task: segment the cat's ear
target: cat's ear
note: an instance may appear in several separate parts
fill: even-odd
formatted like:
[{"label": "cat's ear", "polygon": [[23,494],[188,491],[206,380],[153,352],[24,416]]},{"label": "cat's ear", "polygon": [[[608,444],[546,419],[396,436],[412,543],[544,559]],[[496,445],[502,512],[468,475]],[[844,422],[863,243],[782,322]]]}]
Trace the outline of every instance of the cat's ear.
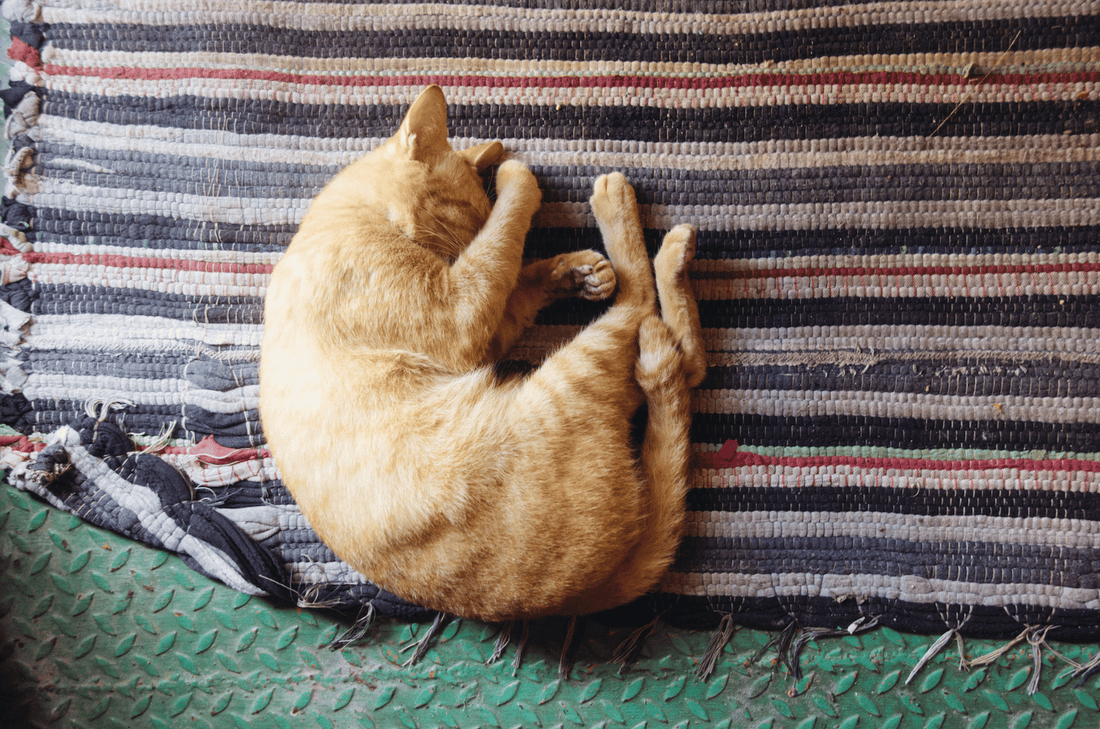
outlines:
[{"label": "cat's ear", "polygon": [[411,106],[396,135],[398,144],[411,158],[421,161],[440,154],[448,150],[447,110],[445,98],[439,86],[433,85],[425,89]]},{"label": "cat's ear", "polygon": [[458,153],[474,164],[479,173],[483,172],[490,166],[499,162],[504,154],[504,148],[501,142],[497,141],[492,141],[463,150]]}]

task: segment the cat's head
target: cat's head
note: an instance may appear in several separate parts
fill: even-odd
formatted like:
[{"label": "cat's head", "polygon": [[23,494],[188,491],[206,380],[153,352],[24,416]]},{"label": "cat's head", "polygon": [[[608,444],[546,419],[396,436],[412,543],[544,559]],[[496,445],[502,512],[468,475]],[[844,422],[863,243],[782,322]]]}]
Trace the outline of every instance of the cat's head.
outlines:
[{"label": "cat's head", "polygon": [[491,204],[484,190],[480,174],[499,161],[505,152],[502,143],[494,141],[457,151],[451,147],[448,136],[446,100],[440,87],[433,85],[423,91],[408,111],[398,130],[379,151],[393,162],[400,172],[395,178],[402,180],[405,205],[396,202],[391,208],[391,220],[405,231],[415,231],[412,236],[423,245],[437,251],[446,258],[454,259],[469,244],[489,215]]}]

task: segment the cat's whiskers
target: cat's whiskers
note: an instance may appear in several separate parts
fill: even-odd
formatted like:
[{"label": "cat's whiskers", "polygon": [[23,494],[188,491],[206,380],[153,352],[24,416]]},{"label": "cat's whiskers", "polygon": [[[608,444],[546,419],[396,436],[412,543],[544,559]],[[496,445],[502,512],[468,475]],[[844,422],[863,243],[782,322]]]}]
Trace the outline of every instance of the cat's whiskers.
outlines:
[{"label": "cat's whiskers", "polygon": [[435,248],[444,255],[447,259],[453,261],[469,246],[470,240],[462,240],[459,236],[446,221],[430,211],[424,211],[429,219],[418,227],[418,240],[425,242],[429,240],[438,241],[439,245]]}]

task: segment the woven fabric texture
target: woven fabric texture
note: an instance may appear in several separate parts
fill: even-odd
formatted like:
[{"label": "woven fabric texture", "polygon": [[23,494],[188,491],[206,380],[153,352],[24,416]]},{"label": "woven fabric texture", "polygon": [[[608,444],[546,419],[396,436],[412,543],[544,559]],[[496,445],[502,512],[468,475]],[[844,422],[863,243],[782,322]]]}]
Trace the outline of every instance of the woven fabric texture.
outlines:
[{"label": "woven fabric texture", "polygon": [[[81,435],[67,427],[86,418],[116,423],[187,477],[193,503],[211,506],[278,559],[292,593],[368,585],[322,549],[279,481],[256,416],[257,366],[265,282],[312,197],[334,173],[391,134],[409,102],[430,82],[445,88],[456,147],[496,138],[535,171],[545,195],[524,255],[533,259],[600,244],[586,201],[597,174],[621,169],[637,189],[650,248],[676,222],[692,222],[701,231],[692,273],[712,366],[694,401],[694,473],[688,531],[676,566],[650,604],[675,623],[713,624],[722,613],[751,626],[887,624],[907,631],[995,636],[1051,627],[1059,638],[1100,638],[1100,18],[1100,3],[1087,0],[811,3],[807,0],[560,2],[414,4],[335,2],[11,1],[13,81],[5,95],[11,144],[3,209],[4,419],[19,430],[80,451]],[[41,467],[40,442],[4,439],[16,481],[81,514],[116,503],[91,475]],[[572,303],[547,310],[513,355],[534,362],[593,317],[598,307]],[[119,458],[114,473],[145,489],[132,459]]]}]

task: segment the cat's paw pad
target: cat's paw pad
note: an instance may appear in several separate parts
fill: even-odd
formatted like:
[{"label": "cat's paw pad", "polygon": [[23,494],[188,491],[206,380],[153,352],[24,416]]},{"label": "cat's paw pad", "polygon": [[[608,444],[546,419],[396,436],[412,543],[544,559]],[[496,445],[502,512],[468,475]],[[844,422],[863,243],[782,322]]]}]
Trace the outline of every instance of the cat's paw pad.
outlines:
[{"label": "cat's paw pad", "polygon": [[599,176],[595,182],[593,194],[589,201],[597,221],[603,223],[609,223],[626,214],[636,209],[636,199],[634,190],[623,174],[616,172]]},{"label": "cat's paw pad", "polygon": [[616,284],[616,277],[610,262],[602,255],[593,250],[561,255],[553,273],[556,288],[564,295],[572,294],[588,300],[596,301],[608,298],[614,291]]},{"label": "cat's paw pad", "polygon": [[654,263],[658,276],[676,277],[686,271],[688,265],[695,255],[696,249],[696,231],[694,227],[688,224],[681,224],[676,226],[666,234]]},{"label": "cat's paw pad", "polygon": [[527,166],[515,160],[506,160],[497,170],[495,178],[498,201],[506,196],[516,196],[537,207],[541,199],[541,195],[536,178]]}]

